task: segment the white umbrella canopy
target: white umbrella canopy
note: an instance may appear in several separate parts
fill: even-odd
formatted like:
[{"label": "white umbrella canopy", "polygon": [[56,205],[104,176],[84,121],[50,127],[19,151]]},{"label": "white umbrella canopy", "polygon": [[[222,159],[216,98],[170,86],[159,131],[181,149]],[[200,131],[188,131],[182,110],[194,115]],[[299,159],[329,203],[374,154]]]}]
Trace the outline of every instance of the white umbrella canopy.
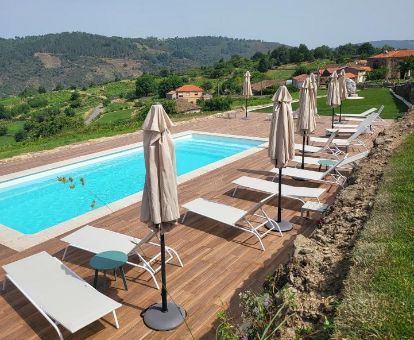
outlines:
[{"label": "white umbrella canopy", "polygon": [[328,85],[327,96],[327,100],[326,102],[328,106],[332,107],[332,129],[334,126],[334,120],[335,112],[334,108],[340,106],[341,104],[341,100],[340,96],[339,87],[338,77],[336,71],[334,71],[330,77],[330,81]]},{"label": "white umbrella canopy", "polygon": [[271,125],[269,139],[269,145],[268,154],[271,160],[274,161],[275,167],[280,168],[285,167],[289,161],[294,157],[295,150],[294,149],[294,128],[292,108],[291,106],[292,98],[286,86],[280,86],[278,90],[273,97],[274,108]]},{"label": "white umbrella canopy", "polygon": [[245,106],[245,118],[247,118],[247,114],[248,98],[252,96],[253,96],[251,85],[251,80],[250,82],[251,75],[249,71],[246,71],[245,76],[244,74],[243,91],[243,96],[244,96],[246,101]]},{"label": "white umbrella canopy", "polygon": [[143,124],[144,136],[143,142],[146,172],[145,183],[141,208],[141,221],[148,224],[150,229],[162,223],[164,229],[174,224],[176,220],[180,217],[177,190],[176,162],[175,157],[175,147],[171,136],[170,129],[173,124],[161,104],[152,105],[152,106]]},{"label": "white umbrella canopy", "polygon": [[295,153],[294,144],[294,128],[292,107],[291,106],[292,98],[285,86],[281,86],[273,97],[274,105],[274,111],[272,116],[272,120],[269,137],[269,144],[268,155],[276,167],[279,168],[278,189],[278,213],[276,221],[271,222],[268,226],[269,230],[276,228],[280,231],[287,231],[292,229],[292,225],[289,221],[282,220],[281,216],[282,178],[282,170],[293,157]]},{"label": "white umbrella canopy", "polygon": [[157,330],[170,330],[175,328],[182,324],[186,315],[185,310],[180,306],[167,302],[167,289],[165,247],[165,239],[164,232],[169,230],[173,226],[180,216],[178,204],[175,147],[171,136],[170,129],[173,124],[161,104],[156,104],[151,106],[143,125],[144,135],[143,143],[146,172],[145,183],[141,208],[141,221],[148,224],[154,234],[156,230],[160,232],[161,266],[162,287],[161,292],[162,302],[148,307],[142,314],[144,322],[148,327]]},{"label": "white umbrella canopy", "polygon": [[342,115],[341,117],[342,109],[342,101],[346,100],[348,97],[348,93],[346,85],[346,81],[347,79],[345,75],[345,71],[346,70],[342,69],[341,70],[338,77],[339,90],[341,102],[340,107],[340,116],[339,120],[341,123],[342,119]]},{"label": "white umbrella canopy", "polygon": [[315,115],[318,115],[317,104],[317,91],[318,87],[317,85],[317,81],[316,77],[314,73],[311,73],[310,78],[311,85],[312,85],[310,89],[310,95],[313,103],[312,104],[314,111]]},{"label": "white umbrella canopy", "polygon": [[302,161],[301,168],[304,168],[304,156],[305,142],[306,136],[314,131],[316,127],[315,113],[315,109],[313,99],[311,94],[313,87],[310,77],[307,77],[303,83],[300,89],[300,94],[298,116],[296,128],[302,134],[303,138],[302,143]]}]

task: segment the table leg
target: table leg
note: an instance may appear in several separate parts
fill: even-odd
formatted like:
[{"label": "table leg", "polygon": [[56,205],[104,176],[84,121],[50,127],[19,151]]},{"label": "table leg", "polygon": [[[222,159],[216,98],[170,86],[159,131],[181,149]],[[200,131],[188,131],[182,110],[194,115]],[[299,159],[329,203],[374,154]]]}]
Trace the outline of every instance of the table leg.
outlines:
[{"label": "table leg", "polygon": [[95,289],[97,288],[98,274],[98,270],[95,270],[94,282],[93,285]]},{"label": "table leg", "polygon": [[321,169],[322,165],[320,163],[319,168],[318,172],[319,171],[321,171]]},{"label": "table leg", "polygon": [[121,276],[122,278],[125,290],[128,290],[126,280],[124,271],[122,265],[120,268],[119,266]]}]

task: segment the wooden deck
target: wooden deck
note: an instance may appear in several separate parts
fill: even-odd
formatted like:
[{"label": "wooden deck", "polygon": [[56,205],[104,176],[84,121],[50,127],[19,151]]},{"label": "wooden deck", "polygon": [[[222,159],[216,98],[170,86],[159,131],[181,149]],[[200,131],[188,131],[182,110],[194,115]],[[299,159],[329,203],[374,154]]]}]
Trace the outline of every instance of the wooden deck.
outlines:
[{"label": "wooden deck", "polygon": [[[64,330],[65,339],[190,339],[214,339],[217,312],[224,307],[233,313],[238,309],[239,302],[238,293],[247,289],[258,290],[267,275],[281,263],[287,261],[292,251],[292,243],[298,233],[310,234],[313,230],[311,221],[300,219],[300,207],[296,201],[283,199],[283,217],[294,223],[294,229],[281,237],[275,233],[264,238],[265,252],[261,251],[256,239],[251,235],[192,214],[188,215],[184,225],[180,224],[166,236],[167,244],[178,251],[184,263],[184,269],[172,264],[167,266],[169,296],[177,303],[183,306],[188,312],[186,324],[174,331],[161,333],[153,332],[144,326],[140,313],[149,305],[160,300],[160,292],[154,288],[149,276],[141,270],[128,267],[126,273],[129,291],[124,290],[120,279],[116,282],[111,281],[105,291],[107,295],[123,304],[117,313],[121,329],[115,329],[111,314],[72,335]],[[272,166],[264,150],[184,183],[179,186],[179,201],[184,203],[198,197],[204,197],[242,208],[250,207],[264,195],[241,189],[235,198],[231,198],[231,181],[243,175],[268,178],[267,172]],[[56,339],[55,331],[33,306],[9,283],[0,298],[1,315],[0,319],[1,339]],[[44,164],[139,141],[142,137],[140,132],[116,138],[77,145],[69,148],[6,162],[0,162],[0,175]],[[250,113],[250,120],[211,118],[192,121],[177,126],[174,131],[196,130],[253,136],[267,137],[270,123],[264,119],[266,115]],[[139,220],[140,204],[135,204],[96,221],[93,225],[136,236],[144,236],[148,229]],[[43,250],[61,258],[65,244],[58,239],[53,239],[19,253],[5,247],[0,247],[0,266]],[[88,264],[91,255],[87,252],[71,249],[64,262],[88,282],[92,282],[93,273]],[[327,189],[321,201],[333,202],[337,188],[329,185],[321,185]],[[276,212],[276,200],[264,209],[273,216]],[[283,183],[300,186],[305,183],[287,179]],[[329,118],[321,118],[320,131],[329,123]],[[0,279],[5,276],[1,270]],[[315,188],[321,186],[314,183]]]}]

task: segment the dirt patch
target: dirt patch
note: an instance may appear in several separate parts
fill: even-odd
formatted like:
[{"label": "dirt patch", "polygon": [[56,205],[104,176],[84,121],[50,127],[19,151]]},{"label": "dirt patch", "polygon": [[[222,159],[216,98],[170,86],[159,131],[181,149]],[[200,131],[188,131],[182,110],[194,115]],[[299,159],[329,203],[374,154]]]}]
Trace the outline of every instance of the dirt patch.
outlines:
[{"label": "dirt patch", "polygon": [[299,330],[306,330],[306,334],[318,337],[329,334],[330,323],[326,320],[332,320],[335,312],[335,307],[341,296],[342,286],[350,267],[350,257],[352,250],[359,235],[370,215],[383,174],[384,167],[395,150],[414,129],[414,109],[396,123],[379,134],[367,159],[360,163],[348,180],[348,186],[342,190],[321,223],[309,238],[299,235],[294,242],[295,249],[291,261],[286,265],[280,267],[276,273],[266,282],[265,286],[278,289],[285,287],[292,293],[294,299],[288,312],[287,322],[281,335],[282,338],[294,338]]},{"label": "dirt patch", "polygon": [[58,68],[61,66],[61,62],[60,58],[49,53],[44,53],[38,52],[33,55],[38,58],[39,58],[41,62],[42,62],[45,68],[49,69]]}]

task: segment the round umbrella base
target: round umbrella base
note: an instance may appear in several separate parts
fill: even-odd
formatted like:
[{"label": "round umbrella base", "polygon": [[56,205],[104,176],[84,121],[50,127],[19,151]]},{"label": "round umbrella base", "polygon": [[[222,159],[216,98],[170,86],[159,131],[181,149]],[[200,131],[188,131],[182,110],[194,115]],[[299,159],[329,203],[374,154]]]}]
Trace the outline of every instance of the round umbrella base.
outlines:
[{"label": "round umbrella base", "polygon": [[[281,222],[277,222],[281,231],[284,232],[285,232],[289,231],[293,229],[293,224],[288,221],[284,220],[279,221]],[[267,222],[265,226],[267,227],[265,228],[271,229],[273,228],[273,224],[271,222]],[[275,226],[274,225],[275,229],[273,230],[278,231],[277,227]],[[276,221],[276,217],[274,220]]]},{"label": "round umbrella base", "polygon": [[143,320],[146,326],[154,330],[161,331],[166,331],[175,329],[183,323],[186,316],[186,311],[182,307],[172,303],[167,303],[168,309],[166,312],[162,312],[162,303],[157,303],[147,308],[142,314]]}]

